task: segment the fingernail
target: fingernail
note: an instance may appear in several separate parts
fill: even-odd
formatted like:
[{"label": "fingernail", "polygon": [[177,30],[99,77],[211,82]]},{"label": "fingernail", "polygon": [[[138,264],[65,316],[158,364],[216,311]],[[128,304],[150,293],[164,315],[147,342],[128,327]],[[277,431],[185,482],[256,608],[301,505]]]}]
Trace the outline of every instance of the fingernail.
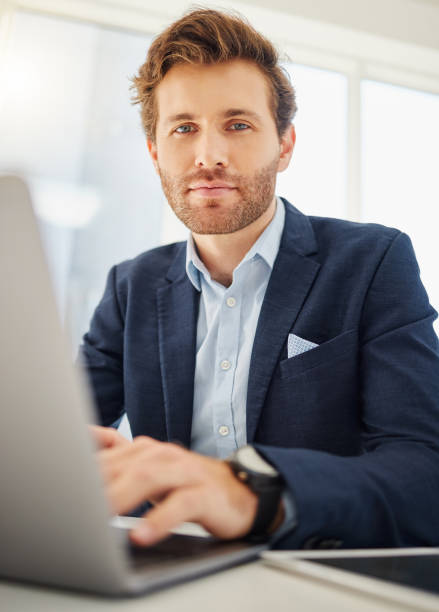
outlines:
[{"label": "fingernail", "polygon": [[138,543],[147,544],[154,540],[154,533],[152,528],[144,520],[141,525],[134,530],[133,529],[132,535]]}]

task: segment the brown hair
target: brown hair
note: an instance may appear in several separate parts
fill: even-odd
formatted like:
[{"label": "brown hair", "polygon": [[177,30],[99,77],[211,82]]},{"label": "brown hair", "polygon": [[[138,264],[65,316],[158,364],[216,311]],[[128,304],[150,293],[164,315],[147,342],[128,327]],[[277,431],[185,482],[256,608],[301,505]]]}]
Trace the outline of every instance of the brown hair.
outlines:
[{"label": "brown hair", "polygon": [[235,59],[246,59],[256,64],[266,77],[271,93],[270,107],[275,121],[279,137],[281,137],[293,119],[297,109],[294,90],[287,73],[279,64],[279,56],[273,44],[253,28],[241,15],[231,12],[221,12],[211,9],[197,8],[192,10],[172,24],[154,39],[148,51],[145,63],[140,67],[138,76],[133,77],[132,81],[137,93],[133,98],[133,103],[140,103],[142,123],[147,137],[155,143],[156,128],[158,113],[156,105],[154,91],[169,70],[178,63],[204,64],[222,63]]}]

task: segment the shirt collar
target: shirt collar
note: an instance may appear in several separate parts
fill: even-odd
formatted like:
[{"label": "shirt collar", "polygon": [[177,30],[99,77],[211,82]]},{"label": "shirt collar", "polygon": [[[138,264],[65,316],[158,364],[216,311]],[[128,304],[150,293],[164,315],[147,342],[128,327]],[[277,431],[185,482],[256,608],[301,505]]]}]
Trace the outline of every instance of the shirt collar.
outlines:
[{"label": "shirt collar", "polygon": [[[276,210],[272,220],[242,260],[237,267],[240,267],[245,262],[259,256],[265,261],[271,270],[278,253],[281,238],[284,226],[285,218],[285,207],[279,197],[276,197]],[[190,233],[187,241],[186,256],[186,273],[194,287],[201,292],[200,272],[206,279],[210,279],[210,275],[206,267],[198,255],[192,234]]]}]

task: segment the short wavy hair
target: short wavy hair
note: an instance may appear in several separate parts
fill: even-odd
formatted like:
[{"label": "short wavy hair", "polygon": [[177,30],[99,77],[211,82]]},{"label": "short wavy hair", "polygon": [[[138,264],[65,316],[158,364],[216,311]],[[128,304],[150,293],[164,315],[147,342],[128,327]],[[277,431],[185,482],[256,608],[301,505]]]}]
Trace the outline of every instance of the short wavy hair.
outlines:
[{"label": "short wavy hair", "polygon": [[246,19],[237,13],[201,8],[191,10],[173,23],[154,39],[148,51],[145,63],[140,67],[138,75],[132,78],[132,88],[137,91],[132,100],[134,104],[139,103],[141,108],[141,117],[144,130],[148,139],[155,142],[158,113],[155,95],[155,89],[174,65],[183,63],[207,65],[226,62],[236,59],[250,60],[260,69],[266,78],[270,91],[270,107],[280,138],[293,120],[297,109],[294,89],[286,71],[280,64],[279,54],[273,44],[250,25]]}]

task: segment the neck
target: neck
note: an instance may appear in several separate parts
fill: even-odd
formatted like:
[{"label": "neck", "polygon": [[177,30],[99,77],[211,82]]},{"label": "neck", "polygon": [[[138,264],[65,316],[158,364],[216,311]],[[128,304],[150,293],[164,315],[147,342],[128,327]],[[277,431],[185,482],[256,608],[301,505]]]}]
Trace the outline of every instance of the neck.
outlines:
[{"label": "neck", "polygon": [[276,198],[274,197],[272,202],[268,208],[261,216],[248,226],[235,232],[228,234],[197,234],[193,233],[193,238],[197,248],[199,256],[208,270],[212,279],[227,287],[231,285],[233,278],[233,272],[240,262],[272,220],[276,209]]}]

